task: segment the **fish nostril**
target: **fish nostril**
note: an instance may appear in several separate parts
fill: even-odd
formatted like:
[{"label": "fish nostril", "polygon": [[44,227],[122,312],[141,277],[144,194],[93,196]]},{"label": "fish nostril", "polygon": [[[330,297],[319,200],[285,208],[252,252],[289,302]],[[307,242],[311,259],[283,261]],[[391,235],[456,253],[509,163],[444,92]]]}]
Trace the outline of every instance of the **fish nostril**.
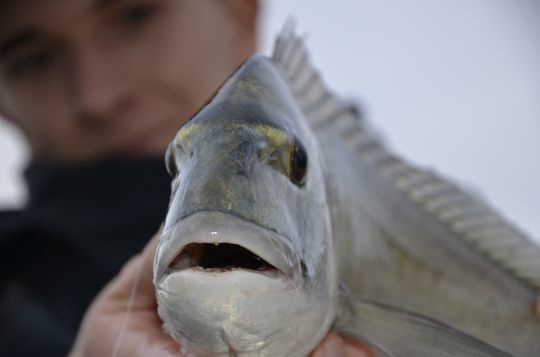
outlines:
[{"label": "fish nostril", "polygon": [[300,263],[300,268],[301,274],[304,279],[308,277],[308,270],[306,265],[305,264],[303,260],[301,260]]}]

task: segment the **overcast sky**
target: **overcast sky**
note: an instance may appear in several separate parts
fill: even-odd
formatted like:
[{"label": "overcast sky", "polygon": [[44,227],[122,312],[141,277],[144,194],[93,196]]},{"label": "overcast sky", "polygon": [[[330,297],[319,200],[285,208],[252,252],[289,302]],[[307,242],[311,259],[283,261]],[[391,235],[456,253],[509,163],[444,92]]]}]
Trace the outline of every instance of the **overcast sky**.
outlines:
[{"label": "overcast sky", "polygon": [[[433,168],[457,180],[480,194],[507,217],[540,241],[540,1],[532,0],[509,1],[505,0],[389,0],[385,1],[349,0],[318,1],[310,0],[265,0],[261,30],[261,50],[269,54],[273,38],[289,14],[296,18],[298,31],[306,36],[313,60],[330,86],[343,97],[360,102],[368,118],[393,149],[414,162]],[[26,155],[24,147],[12,128],[0,122],[0,206],[18,204],[24,199],[24,190],[18,182],[18,173]]]}]

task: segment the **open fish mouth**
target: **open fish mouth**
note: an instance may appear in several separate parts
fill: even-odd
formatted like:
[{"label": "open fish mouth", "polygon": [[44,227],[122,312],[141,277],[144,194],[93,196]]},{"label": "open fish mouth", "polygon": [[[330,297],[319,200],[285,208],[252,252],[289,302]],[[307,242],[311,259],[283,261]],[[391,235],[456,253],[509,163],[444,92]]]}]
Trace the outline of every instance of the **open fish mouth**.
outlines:
[{"label": "open fish mouth", "polygon": [[256,254],[238,244],[224,243],[190,243],[184,247],[178,256],[169,264],[169,269],[176,271],[180,271],[190,269],[212,273],[223,273],[240,269],[249,270],[272,275],[282,272],[274,266]]},{"label": "open fish mouth", "polygon": [[182,219],[163,232],[156,256],[155,265],[155,277],[157,282],[169,275],[180,272],[186,273],[193,272],[201,273],[224,274],[232,272],[243,271],[260,274],[270,278],[292,278],[295,271],[299,270],[300,264],[298,258],[294,255],[288,239],[276,232],[235,216],[226,213],[214,211],[200,211]]}]

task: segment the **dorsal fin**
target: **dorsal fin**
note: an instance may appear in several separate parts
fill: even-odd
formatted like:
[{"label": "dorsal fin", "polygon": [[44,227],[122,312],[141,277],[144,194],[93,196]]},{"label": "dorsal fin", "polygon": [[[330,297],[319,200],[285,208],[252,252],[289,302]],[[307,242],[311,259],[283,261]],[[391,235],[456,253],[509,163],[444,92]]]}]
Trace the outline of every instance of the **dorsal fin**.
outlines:
[{"label": "dorsal fin", "polygon": [[431,171],[417,168],[389,151],[372,132],[357,110],[341,100],[327,87],[310,61],[304,41],[295,33],[292,24],[287,24],[276,40],[272,61],[278,66],[287,80],[300,108],[315,132],[331,129],[341,134],[345,142],[365,160],[376,167],[382,179],[390,180],[397,189],[405,193],[411,201],[416,203],[443,225],[453,236],[507,271],[533,289],[540,290],[540,249],[537,244],[507,221],[497,212],[485,203],[469,194],[455,184]]}]

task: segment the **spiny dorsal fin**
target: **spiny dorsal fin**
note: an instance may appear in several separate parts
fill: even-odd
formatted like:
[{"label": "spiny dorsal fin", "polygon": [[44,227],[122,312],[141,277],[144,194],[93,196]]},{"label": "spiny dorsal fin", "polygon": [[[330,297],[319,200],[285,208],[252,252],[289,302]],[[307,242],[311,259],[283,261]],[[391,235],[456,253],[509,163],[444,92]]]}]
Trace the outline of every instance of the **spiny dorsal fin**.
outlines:
[{"label": "spiny dorsal fin", "polygon": [[540,249],[538,245],[503,218],[497,212],[450,181],[428,170],[417,168],[387,150],[356,110],[336,97],[327,87],[310,61],[307,50],[302,39],[294,33],[293,25],[289,23],[284,28],[276,41],[272,60],[281,70],[287,80],[300,108],[316,133],[330,129],[341,134],[345,142],[365,160],[375,166],[383,179],[391,180],[396,188],[405,193],[411,201],[416,203],[442,224],[455,237],[500,266],[536,290],[540,290]]}]

